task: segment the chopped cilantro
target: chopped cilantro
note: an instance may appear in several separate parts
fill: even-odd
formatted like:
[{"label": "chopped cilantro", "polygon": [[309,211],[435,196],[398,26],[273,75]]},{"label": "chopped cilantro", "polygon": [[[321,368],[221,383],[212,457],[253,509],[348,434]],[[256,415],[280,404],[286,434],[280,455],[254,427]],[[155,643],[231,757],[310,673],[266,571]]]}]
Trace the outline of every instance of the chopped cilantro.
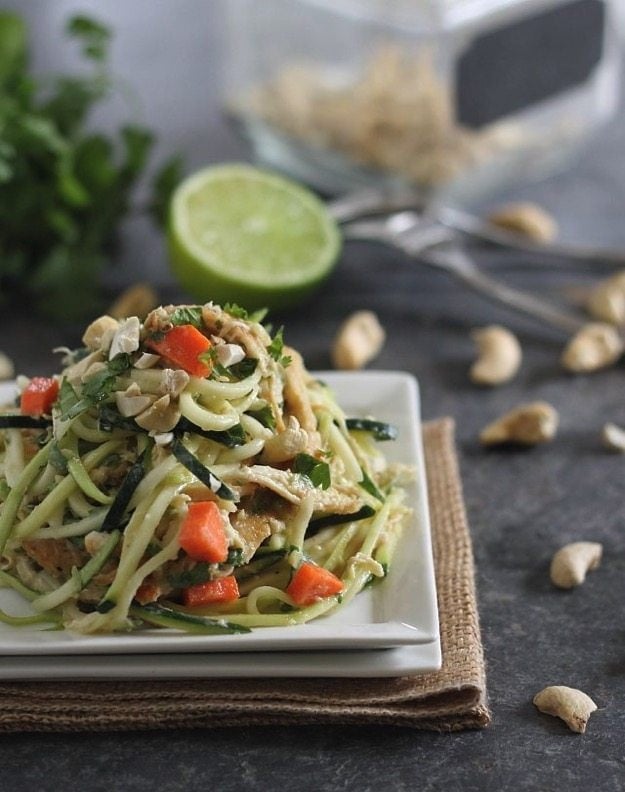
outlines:
[{"label": "chopped cilantro", "polygon": [[107,398],[114,389],[117,376],[127,370],[131,366],[129,354],[121,353],[111,360],[100,370],[95,373],[83,384],[80,396],[66,378],[61,384],[58,403],[60,409],[61,419],[71,419]]},{"label": "chopped cilantro", "polygon": [[267,347],[268,354],[277,362],[285,367],[289,365],[292,360],[290,356],[283,356],[282,354],[284,346],[283,331],[283,327],[280,327],[274,336],[271,342]]},{"label": "chopped cilantro", "polygon": [[267,428],[271,429],[275,429],[276,423],[273,413],[269,405],[266,405],[260,409],[254,411],[250,410],[246,413],[251,417],[258,421]]},{"label": "chopped cilantro", "polygon": [[384,496],[378,488],[364,470],[363,472],[363,478],[359,483],[362,488],[371,495],[382,502],[385,500]]},{"label": "chopped cilantro", "polygon": [[239,363],[235,364],[228,369],[229,375],[238,380],[244,379],[252,375],[256,369],[258,363],[257,359],[246,357]]},{"label": "chopped cilantro", "polygon": [[243,563],[243,552],[242,548],[229,548],[227,558],[223,565],[230,566],[241,566]]},{"label": "chopped cilantro", "polygon": [[168,575],[168,582],[175,588],[186,588],[206,582],[210,579],[211,574],[209,569],[209,565],[205,562],[199,562],[190,569]]},{"label": "chopped cilantro", "polygon": [[203,323],[202,318],[202,306],[182,306],[175,309],[169,318],[173,325],[192,325],[199,329],[201,328]]},{"label": "chopped cilantro", "polygon": [[75,390],[68,380],[64,378],[61,383],[58,401],[61,419],[66,420],[75,417],[88,408],[88,403],[84,400],[80,399]]},{"label": "chopped cilantro", "polygon": [[274,360],[279,361],[280,357],[281,357],[284,345],[283,334],[283,327],[280,327],[273,338],[271,342],[267,347],[267,350],[269,354]]},{"label": "chopped cilantro", "polygon": [[225,303],[223,307],[224,311],[234,317],[252,322],[256,322],[260,323],[265,317],[268,309],[264,308],[251,313],[246,309],[234,303]]},{"label": "chopped cilantro", "polygon": [[49,458],[50,465],[59,473],[65,475],[67,472],[67,459],[59,448],[57,442],[52,442]]},{"label": "chopped cilantro", "polygon": [[319,487],[323,489],[328,489],[331,484],[330,468],[328,464],[304,453],[300,453],[295,457],[293,465],[293,472],[306,476],[310,480],[314,487]]}]

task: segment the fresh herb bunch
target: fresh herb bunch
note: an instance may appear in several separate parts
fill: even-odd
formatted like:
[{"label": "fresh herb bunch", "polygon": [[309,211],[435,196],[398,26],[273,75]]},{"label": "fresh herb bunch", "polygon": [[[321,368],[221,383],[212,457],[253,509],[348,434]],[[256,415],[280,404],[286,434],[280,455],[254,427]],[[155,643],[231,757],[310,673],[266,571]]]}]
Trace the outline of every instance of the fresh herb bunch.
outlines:
[{"label": "fresh herb bunch", "polygon": [[[77,319],[98,310],[99,276],[110,259],[110,243],[121,219],[129,212],[131,192],[144,168],[155,139],[151,131],[130,123],[113,135],[96,134],[85,127],[90,111],[113,91],[113,80],[107,67],[111,30],[86,16],[71,17],[65,32],[76,41],[91,70],[86,74],[40,79],[29,71],[26,26],[18,15],[0,11],[0,227],[0,296],[27,299],[39,310],[58,319]],[[150,207],[156,220],[163,221],[170,193],[180,177],[181,163],[176,157],[165,164],[155,176]]]}]

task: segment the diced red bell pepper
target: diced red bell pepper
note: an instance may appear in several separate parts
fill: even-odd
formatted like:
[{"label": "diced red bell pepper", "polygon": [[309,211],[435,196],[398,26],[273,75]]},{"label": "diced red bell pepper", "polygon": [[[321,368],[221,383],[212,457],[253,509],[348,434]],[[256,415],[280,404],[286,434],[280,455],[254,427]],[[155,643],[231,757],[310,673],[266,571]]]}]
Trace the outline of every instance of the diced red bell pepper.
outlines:
[{"label": "diced red bell pepper", "polygon": [[146,346],[162,356],[175,367],[182,369],[193,376],[206,377],[210,374],[212,367],[210,361],[200,359],[200,356],[209,351],[212,346],[212,342],[193,325],[180,325],[174,327],[162,336],[148,338],[145,342]]},{"label": "diced red bell pepper", "polygon": [[182,548],[192,559],[212,563],[220,563],[226,561],[228,554],[228,540],[224,527],[223,519],[215,502],[210,501],[189,502],[187,513],[180,528],[179,541]]},{"label": "diced red bell pepper", "polygon": [[59,390],[59,384],[57,380],[53,378],[39,377],[34,377],[21,394],[20,407],[22,414],[37,416],[51,413],[52,407],[58,396]]},{"label": "diced red bell pepper", "polygon": [[187,588],[183,591],[183,600],[185,605],[189,607],[196,607],[210,604],[225,603],[233,601],[239,598],[239,591],[237,581],[235,577],[231,575],[191,586]]},{"label": "diced red bell pepper", "polygon": [[342,581],[331,572],[311,562],[305,561],[298,567],[285,591],[298,606],[306,606],[324,598],[341,593],[344,588]]}]

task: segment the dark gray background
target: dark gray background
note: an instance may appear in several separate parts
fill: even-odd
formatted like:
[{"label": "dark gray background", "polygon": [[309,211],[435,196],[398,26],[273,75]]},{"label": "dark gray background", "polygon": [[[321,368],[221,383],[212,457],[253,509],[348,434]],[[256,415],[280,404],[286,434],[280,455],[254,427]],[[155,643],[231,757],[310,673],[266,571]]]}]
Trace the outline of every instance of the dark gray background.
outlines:
[{"label": "dark gray background", "polygon": [[[622,366],[587,377],[570,377],[558,367],[562,339],[469,293],[445,277],[424,271],[387,250],[360,244],[348,246],[334,275],[312,304],[284,318],[289,342],[301,348],[311,368],[326,367],[331,340],[344,314],[359,307],[376,309],[388,332],[388,342],[373,368],[409,370],[420,379],[424,418],[453,414],[457,422],[460,460],[477,564],[477,577],[493,724],[486,731],[442,736],[391,728],[258,728],[119,734],[3,736],[0,746],[0,783],[3,789],[150,790],[266,790],[281,787],[304,790],[542,790],[623,789],[625,785],[625,630],[622,619],[625,596],[625,458],[609,455],[600,447],[599,432],[606,419],[625,423],[625,380]],[[95,9],[119,31],[114,48],[115,69],[132,82],[142,99],[144,121],[160,131],[159,153],[183,150],[190,168],[247,154],[222,121],[219,110],[220,60],[225,47],[220,20],[221,3],[198,0],[21,1],[6,4],[23,10],[34,23],[36,63],[43,69],[65,67],[73,61],[56,34],[69,8]],[[556,215],[565,240],[625,247],[625,130],[620,118],[587,147],[570,171],[533,186],[508,191],[505,197],[536,199]],[[547,398],[561,411],[561,429],[553,445],[526,451],[483,451],[475,440],[482,425],[498,413],[524,400]],[[492,391],[477,390],[466,377],[473,354],[469,328],[495,321],[503,322],[520,334],[526,358],[516,382]],[[51,346],[76,340],[69,331],[26,317],[20,305],[3,316],[3,345],[27,375],[54,370]],[[120,256],[119,283],[150,274],[168,297],[180,297],[170,283],[160,237],[141,219],[126,224]],[[481,260],[504,278],[554,296],[565,295],[569,287],[591,282],[594,276],[570,269],[556,271],[540,262],[489,252]],[[598,540],[606,546],[603,564],[580,589],[567,593],[554,590],[547,579],[550,556],[558,546],[574,539]],[[569,684],[589,692],[599,705],[584,736],[571,734],[558,720],[537,713],[530,700],[543,685]],[[99,120],[109,125],[125,108],[114,107]]]}]

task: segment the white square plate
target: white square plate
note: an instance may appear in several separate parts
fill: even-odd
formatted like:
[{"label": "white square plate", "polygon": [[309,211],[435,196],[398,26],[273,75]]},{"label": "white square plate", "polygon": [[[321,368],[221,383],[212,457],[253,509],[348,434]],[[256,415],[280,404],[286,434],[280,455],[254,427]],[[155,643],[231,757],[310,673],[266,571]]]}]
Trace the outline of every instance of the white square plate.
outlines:
[{"label": "white square plate", "polygon": [[[416,479],[407,489],[407,505],[413,509],[397,549],[388,577],[379,585],[368,588],[343,609],[310,623],[291,627],[254,629],[251,633],[220,636],[190,636],[167,630],[146,630],[139,633],[81,636],[65,631],[48,631],[35,627],[15,628],[0,624],[0,655],[38,656],[43,655],[142,655],[148,653],[169,654],[180,657],[182,653],[262,652],[264,656],[277,651],[382,649],[403,646],[407,649],[433,644],[426,664],[429,669],[438,649],[438,619],[420,424],[418,388],[414,378],[406,373],[374,371],[351,373],[323,372],[316,374],[331,387],[348,416],[371,416],[396,425],[399,431],[398,440],[384,443],[383,449],[389,460],[416,466]],[[15,615],[28,613],[27,606],[15,592],[0,588],[0,608]],[[264,657],[259,656],[242,665],[237,675],[257,675]],[[218,662],[217,657],[213,665],[219,672],[210,675],[223,676],[231,661]],[[414,652],[399,665],[411,668],[419,662]],[[0,386],[0,403],[11,397],[10,386]],[[171,664],[160,663],[161,673],[171,673]],[[301,674],[307,662],[300,659]],[[321,672],[323,664],[313,663]],[[384,656],[389,652],[375,652]]]}]

